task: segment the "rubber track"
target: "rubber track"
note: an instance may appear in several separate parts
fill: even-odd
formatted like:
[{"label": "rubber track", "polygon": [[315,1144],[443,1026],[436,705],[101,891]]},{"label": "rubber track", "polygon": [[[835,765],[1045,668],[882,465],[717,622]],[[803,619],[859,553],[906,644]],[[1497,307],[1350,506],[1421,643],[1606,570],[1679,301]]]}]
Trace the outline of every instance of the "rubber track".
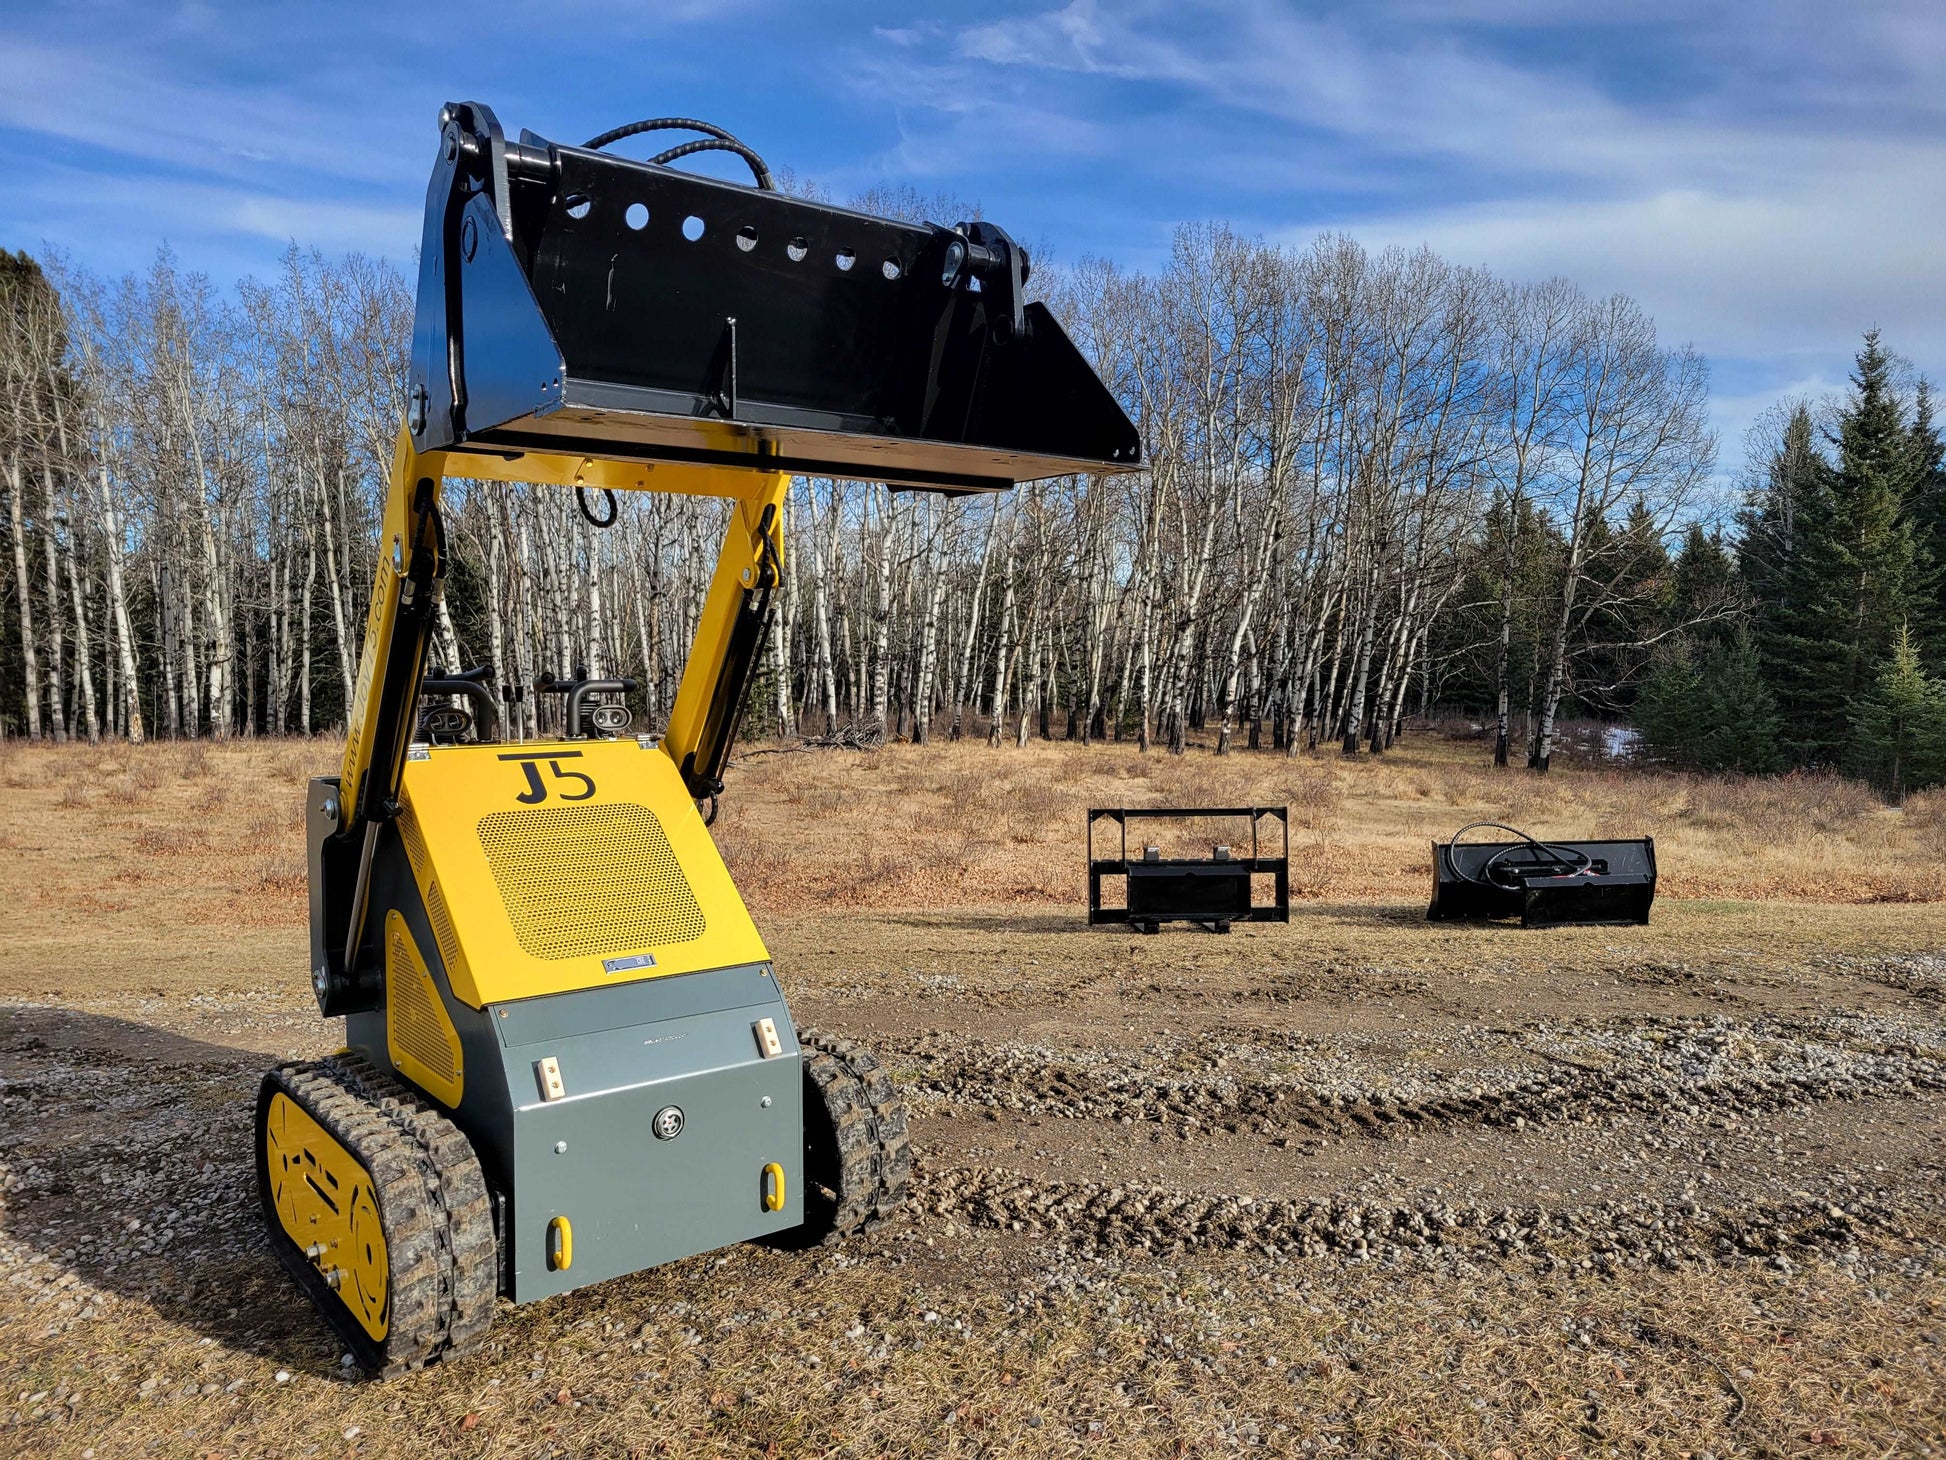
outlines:
[{"label": "rubber track", "polygon": [[[266,1198],[266,1214],[276,1252],[363,1369],[389,1377],[422,1366],[435,1355],[444,1326],[440,1323],[442,1250],[436,1231],[436,1199],[427,1186],[424,1164],[416,1144],[371,1105],[315,1062],[279,1066],[266,1076],[258,1117],[260,1129],[271,1094],[282,1092],[310,1114],[371,1176],[387,1247],[389,1320],[386,1340],[374,1343],[281,1226]],[[267,1193],[267,1178],[260,1146],[259,1178]]]},{"label": "rubber track", "polygon": [[355,1050],[322,1060],[350,1088],[374,1104],[392,1124],[413,1139],[423,1154],[429,1188],[436,1195],[444,1220],[435,1231],[446,1259],[443,1288],[445,1335],[439,1356],[456,1356],[477,1348],[492,1320],[498,1285],[498,1258],[490,1194],[471,1142],[430,1099]]},{"label": "rubber track", "polygon": [[374,1344],[265,1208],[278,1254],[366,1372],[389,1379],[477,1345],[492,1317],[497,1271],[490,1201],[478,1163],[463,1135],[424,1099],[361,1055],[349,1054],[280,1066],[266,1075],[259,1122],[274,1090],[281,1090],[304,1108],[371,1173],[388,1248],[390,1313],[386,1340]]},{"label": "rubber track", "polygon": [[912,1167],[906,1108],[888,1074],[869,1051],[857,1043],[807,1028],[798,1035],[803,1050],[808,1099],[820,1099],[835,1129],[840,1168],[835,1207],[827,1214],[807,1214],[807,1234],[829,1244],[886,1218],[903,1203]]}]

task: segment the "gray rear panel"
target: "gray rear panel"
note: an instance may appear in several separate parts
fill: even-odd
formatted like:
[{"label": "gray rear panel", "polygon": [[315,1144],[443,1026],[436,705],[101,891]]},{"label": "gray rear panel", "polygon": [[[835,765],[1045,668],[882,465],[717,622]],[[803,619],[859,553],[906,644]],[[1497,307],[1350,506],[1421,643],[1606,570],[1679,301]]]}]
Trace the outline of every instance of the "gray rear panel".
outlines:
[{"label": "gray rear panel", "polygon": [[[525,1001],[492,1009],[512,1108],[511,1297],[523,1302],[798,1225],[802,1220],[803,1155],[800,1052],[784,1000],[768,965],[753,965]],[[572,1223],[573,1261],[566,1272],[548,1269],[547,1226],[559,1214]],[[778,1163],[786,1174],[784,1209],[762,1210],[762,1177],[765,1164]],[[547,1056],[557,1061],[565,1095],[545,1101],[537,1066]],[[657,1139],[654,1118],[668,1106],[682,1111],[682,1131],[671,1140]],[[765,1016],[773,1020],[783,1053],[764,1058],[754,1028]]]}]

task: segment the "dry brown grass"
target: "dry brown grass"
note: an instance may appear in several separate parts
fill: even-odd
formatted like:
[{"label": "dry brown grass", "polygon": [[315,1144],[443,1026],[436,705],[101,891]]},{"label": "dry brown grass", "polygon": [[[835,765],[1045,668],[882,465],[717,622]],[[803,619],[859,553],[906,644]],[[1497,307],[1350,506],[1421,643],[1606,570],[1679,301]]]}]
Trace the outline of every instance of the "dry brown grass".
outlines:
[{"label": "dry brown grass", "polygon": [[[13,849],[3,879],[17,917],[0,955],[0,969],[39,969],[31,988],[53,991],[105,980],[133,985],[148,966],[201,963],[219,983],[237,979],[225,954],[245,929],[293,943],[305,917],[302,779],[335,769],[340,746],[324,741],[42,747],[12,741],[0,747],[0,833]],[[122,875],[133,866],[144,874],[137,883]]]},{"label": "dry brown grass", "polygon": [[[1946,896],[1946,811],[1922,796],[1902,810],[1884,806],[1859,784],[1828,776],[1730,779],[1645,771],[1564,767],[1544,776],[1492,769],[1478,746],[1428,738],[1406,743],[1383,758],[1239,753],[1138,754],[1131,746],[892,745],[876,753],[752,754],[735,769],[718,836],[752,901],[760,907],[1075,904],[1085,896],[1083,824],[1090,806],[1286,804],[1292,809],[1293,891],[1304,898],[1398,901],[1422,896],[1430,876],[1428,846],[1472,820],[1506,821],[1542,837],[1654,836],[1665,897],[1850,902],[1937,900]],[[1244,827],[1178,829],[1178,838],[1242,838]]]},{"label": "dry brown grass", "polygon": [[[1138,754],[1130,745],[891,745],[877,752],[748,753],[733,770],[715,836],[751,905],[769,913],[833,907],[1080,906],[1085,896],[1083,820],[1092,805],[1289,804],[1293,894],[1303,900],[1403,902],[1423,897],[1429,875],[1428,844],[1473,819],[1503,820],[1541,836],[1654,835],[1664,898],[1848,903],[1937,901],[1946,896],[1946,792],[1913,797],[1903,809],[1884,806],[1859,784],[1828,776],[1728,779],[1636,771],[1560,767],[1547,777],[1490,768],[1480,746],[1430,738],[1408,742],[1383,758],[1241,753]],[[205,746],[0,747],[0,831],[56,833],[32,880],[41,899],[53,905],[104,881],[87,863],[135,851],[171,860],[178,918],[198,924],[294,925],[302,921],[302,782],[336,767],[335,743],[257,741]],[[1164,843],[1248,838],[1245,826],[1160,826]]]}]

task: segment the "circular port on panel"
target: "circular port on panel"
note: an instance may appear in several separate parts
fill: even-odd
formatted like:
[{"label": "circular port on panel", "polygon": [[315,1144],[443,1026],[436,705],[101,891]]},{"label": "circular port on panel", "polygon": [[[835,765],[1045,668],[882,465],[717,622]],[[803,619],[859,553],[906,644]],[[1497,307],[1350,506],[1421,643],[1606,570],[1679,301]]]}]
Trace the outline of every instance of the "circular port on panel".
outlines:
[{"label": "circular port on panel", "polygon": [[888,258],[881,264],[881,272],[888,281],[895,281],[902,276],[902,267],[898,259]]},{"label": "circular port on panel", "polygon": [[625,221],[630,229],[639,231],[645,227],[649,219],[649,211],[645,205],[638,202],[630,205],[625,212]]},{"label": "circular port on panel", "polygon": [[585,195],[571,195],[565,199],[565,212],[572,218],[579,220],[588,216],[592,207],[592,200]]},{"label": "circular port on panel", "polygon": [[855,251],[848,249],[839,249],[837,253],[835,259],[838,268],[842,271],[849,271],[855,262],[856,258]]},{"label": "circular port on panel", "polygon": [[704,221],[696,215],[690,215],[684,219],[682,226],[683,237],[692,242],[699,240],[703,236],[705,229]]},{"label": "circular port on panel", "polygon": [[740,228],[736,236],[736,244],[740,251],[749,252],[755,249],[759,240],[755,227],[747,224]]},{"label": "circular port on panel", "polygon": [[794,262],[802,262],[808,255],[809,250],[807,241],[801,236],[791,240],[786,249],[788,257]]}]

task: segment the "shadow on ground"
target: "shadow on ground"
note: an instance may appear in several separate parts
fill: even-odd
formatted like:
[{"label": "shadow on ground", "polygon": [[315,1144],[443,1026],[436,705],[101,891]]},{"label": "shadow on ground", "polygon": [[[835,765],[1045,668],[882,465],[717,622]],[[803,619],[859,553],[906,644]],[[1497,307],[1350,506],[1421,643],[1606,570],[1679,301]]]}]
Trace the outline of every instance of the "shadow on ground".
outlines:
[{"label": "shadow on ground", "polygon": [[[977,908],[918,913],[898,913],[875,916],[872,921],[896,927],[1008,934],[1116,936],[1140,936],[1126,923],[1088,924],[1085,909],[1035,912]],[[1293,899],[1289,926],[1305,924],[1354,927],[1422,927],[1427,923],[1424,901],[1393,903],[1328,903]],[[1199,925],[1170,922],[1158,937],[1212,937]],[[1517,922],[1465,925],[1475,932],[1521,933]],[[1252,929],[1267,933],[1287,925],[1243,922],[1234,925],[1232,934]]]},{"label": "shadow on ground", "polygon": [[[252,1115],[266,1056],[98,1013],[32,1005],[0,1007],[0,1111],[4,1111],[4,1158],[15,1182],[0,1210],[0,1230],[9,1241],[42,1253],[57,1270],[227,1347],[321,1374],[338,1373],[338,1346],[278,1264],[265,1241],[253,1172]],[[72,1320],[52,1298],[23,1312],[22,1327]],[[90,1300],[84,1292],[73,1300],[84,1311]]]},{"label": "shadow on ground", "polygon": [[896,927],[1008,934],[1099,934],[1103,929],[1088,926],[1084,914],[1065,912],[1032,912],[999,910],[962,909],[929,913],[895,913],[872,920]]}]

